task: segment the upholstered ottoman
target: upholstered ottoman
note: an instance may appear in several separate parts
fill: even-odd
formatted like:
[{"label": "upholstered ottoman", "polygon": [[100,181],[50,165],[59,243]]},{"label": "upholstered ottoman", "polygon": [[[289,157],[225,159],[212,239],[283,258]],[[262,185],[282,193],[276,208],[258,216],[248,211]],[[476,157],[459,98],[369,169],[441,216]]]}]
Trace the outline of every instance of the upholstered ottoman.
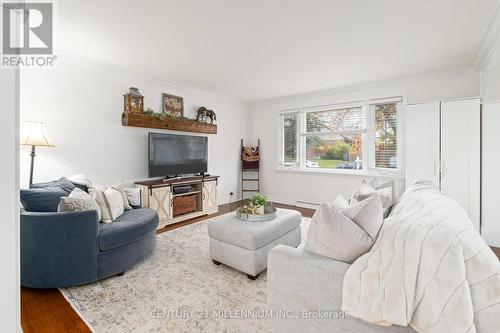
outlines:
[{"label": "upholstered ottoman", "polygon": [[222,263],[245,273],[252,280],[258,277],[259,273],[263,271],[267,266],[267,256],[269,251],[276,246],[281,244],[289,246],[295,247],[301,242],[301,232],[300,225],[302,218],[301,213],[295,210],[281,209],[277,209],[277,218],[266,222],[248,222],[239,220],[234,214],[227,214],[216,218],[209,222],[208,227],[210,254],[214,263],[218,265]]}]

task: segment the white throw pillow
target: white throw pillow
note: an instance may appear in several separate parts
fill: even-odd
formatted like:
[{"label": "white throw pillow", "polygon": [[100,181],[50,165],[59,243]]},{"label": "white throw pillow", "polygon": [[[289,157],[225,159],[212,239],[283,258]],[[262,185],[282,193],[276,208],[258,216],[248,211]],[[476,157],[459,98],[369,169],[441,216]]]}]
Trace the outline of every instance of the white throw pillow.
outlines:
[{"label": "white throw pillow", "polygon": [[139,206],[141,205],[141,192],[139,188],[125,188],[124,191],[130,205]]},{"label": "white throw pillow", "polygon": [[116,184],[111,187],[115,189],[121,194],[123,202],[124,208],[125,210],[129,210],[134,209],[131,207],[126,194],[123,188],[122,182],[121,178]]},{"label": "white throw pillow", "polygon": [[337,197],[332,204],[332,207],[337,210],[341,210],[345,209],[349,207],[349,203],[342,195],[338,195]]},{"label": "white throw pillow", "polygon": [[364,200],[360,201],[353,205],[340,212],[352,220],[364,230],[370,237],[374,242],[377,237],[383,222],[384,216],[383,217],[384,211],[380,198],[376,194]]},{"label": "white throw pillow", "polygon": [[351,219],[327,204],[322,204],[313,216],[306,241],[305,249],[310,252],[350,264],[362,255],[369,251],[373,245],[374,241],[367,232]]},{"label": "white throw pillow", "polygon": [[[393,180],[385,181],[381,181],[375,178],[369,181],[363,181],[361,186],[357,190],[353,196],[353,198],[350,203],[352,205],[356,203],[364,200],[370,197],[375,195],[379,197],[382,203],[384,210],[384,217],[388,216],[392,207],[394,203],[393,192]],[[369,184],[375,184],[373,186]]]},{"label": "white throw pillow", "polygon": [[379,178],[371,178],[367,183],[376,190],[388,187],[393,187],[394,182],[392,179],[388,180],[383,180]]},{"label": "white throw pillow", "polygon": [[356,193],[358,197],[361,196],[368,196],[376,193],[376,190],[370,185],[365,181],[363,179],[361,186],[357,189]]},{"label": "white throw pillow", "polygon": [[76,174],[78,175],[67,176],[66,178],[72,182],[72,183],[82,185],[88,187],[89,187],[92,185],[92,181],[85,175],[81,174]]},{"label": "white throw pillow", "polygon": [[112,187],[105,189],[104,187],[97,185],[92,185],[89,189],[89,193],[97,202],[101,210],[102,215],[101,222],[106,223],[111,223],[124,213],[124,203],[122,195],[118,190]]}]

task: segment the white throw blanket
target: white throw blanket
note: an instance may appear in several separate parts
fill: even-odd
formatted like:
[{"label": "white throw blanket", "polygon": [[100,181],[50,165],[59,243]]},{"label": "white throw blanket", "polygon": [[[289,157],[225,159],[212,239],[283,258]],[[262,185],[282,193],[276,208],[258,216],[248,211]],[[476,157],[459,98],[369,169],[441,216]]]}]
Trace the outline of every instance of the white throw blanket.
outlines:
[{"label": "white throw blanket", "polygon": [[417,332],[428,333],[441,333],[500,332],[500,265],[497,258],[475,229],[464,210],[455,202],[441,193],[438,189],[428,183],[423,182],[415,184],[407,190],[383,225],[378,238],[372,249],[351,265],[344,277],[342,310],[350,312],[352,316],[380,325],[411,325]]}]

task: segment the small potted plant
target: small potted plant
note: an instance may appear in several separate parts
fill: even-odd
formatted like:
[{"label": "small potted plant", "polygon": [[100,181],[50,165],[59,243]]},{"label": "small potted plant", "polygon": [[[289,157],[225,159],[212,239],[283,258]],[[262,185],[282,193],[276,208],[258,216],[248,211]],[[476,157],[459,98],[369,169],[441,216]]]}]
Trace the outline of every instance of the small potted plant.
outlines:
[{"label": "small potted plant", "polygon": [[264,213],[264,208],[267,202],[267,198],[263,195],[259,193],[258,193],[254,195],[249,199],[251,205],[255,208],[255,213],[259,215],[263,215]]}]

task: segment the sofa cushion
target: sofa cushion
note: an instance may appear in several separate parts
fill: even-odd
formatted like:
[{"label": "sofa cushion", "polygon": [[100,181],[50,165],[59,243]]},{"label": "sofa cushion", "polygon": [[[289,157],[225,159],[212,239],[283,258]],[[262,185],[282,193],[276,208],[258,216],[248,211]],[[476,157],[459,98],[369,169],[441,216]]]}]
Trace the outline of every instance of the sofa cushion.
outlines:
[{"label": "sofa cushion", "polygon": [[153,210],[148,208],[141,208],[126,211],[112,223],[107,224],[103,223],[99,223],[99,247],[101,251],[112,249],[118,247],[137,241],[147,235],[147,234],[156,230],[159,221],[157,213]]},{"label": "sofa cushion", "polygon": [[47,187],[43,188],[21,189],[20,192],[20,199],[23,206],[26,211],[33,212],[56,212],[61,198],[68,195],[62,188],[54,187]]}]

